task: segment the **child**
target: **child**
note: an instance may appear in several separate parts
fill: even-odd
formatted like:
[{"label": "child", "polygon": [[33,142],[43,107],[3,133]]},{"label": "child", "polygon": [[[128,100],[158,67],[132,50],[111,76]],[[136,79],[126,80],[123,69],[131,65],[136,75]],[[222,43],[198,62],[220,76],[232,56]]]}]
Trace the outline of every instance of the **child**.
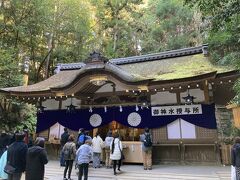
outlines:
[{"label": "child", "polygon": [[92,146],[91,148],[92,141],[89,139],[88,138],[85,142],[85,144],[81,145],[79,149],[78,149],[76,153],[78,166],[79,166],[79,171],[78,180],[82,180],[82,177],[84,173],[84,180],[87,180],[88,178],[88,172],[89,162],[91,161],[93,153]]}]

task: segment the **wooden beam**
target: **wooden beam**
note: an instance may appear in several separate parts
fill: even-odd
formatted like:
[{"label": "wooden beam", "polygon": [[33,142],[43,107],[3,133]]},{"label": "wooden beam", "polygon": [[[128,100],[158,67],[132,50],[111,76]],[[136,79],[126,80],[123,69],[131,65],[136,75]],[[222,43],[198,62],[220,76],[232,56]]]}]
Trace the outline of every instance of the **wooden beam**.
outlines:
[{"label": "wooden beam", "polygon": [[176,92],[176,94],[177,104],[181,104],[181,99],[180,92]]},{"label": "wooden beam", "polygon": [[204,95],[205,103],[209,104],[207,103],[210,103],[209,91],[208,86],[208,80],[205,80],[203,83],[203,84]]},{"label": "wooden beam", "polygon": [[59,105],[58,109],[62,109],[62,100],[59,100]]},{"label": "wooden beam", "polygon": [[233,113],[234,121],[234,126],[238,128],[240,128],[240,107],[237,107],[232,109]]}]

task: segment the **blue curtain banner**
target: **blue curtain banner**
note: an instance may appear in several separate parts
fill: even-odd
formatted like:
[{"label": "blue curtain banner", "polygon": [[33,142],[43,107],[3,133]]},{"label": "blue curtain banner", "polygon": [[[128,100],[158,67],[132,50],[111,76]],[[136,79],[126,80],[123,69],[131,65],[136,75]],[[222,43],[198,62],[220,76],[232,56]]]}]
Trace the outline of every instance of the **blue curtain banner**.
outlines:
[{"label": "blue curtain banner", "polygon": [[[215,104],[201,104],[201,108],[202,112],[201,114],[195,113],[197,114],[188,113],[190,114],[179,114],[155,116],[152,115],[152,107],[146,108],[139,108],[136,112],[136,106],[122,106],[122,112],[119,107],[107,107],[107,111],[105,113],[104,107],[100,108],[93,108],[93,112],[89,112],[89,109],[77,109],[73,112],[68,114],[66,110],[46,110],[41,113],[37,114],[37,125],[36,132],[38,133],[48,129],[56,123],[58,123],[67,128],[77,131],[82,128],[89,130],[106,125],[112,122],[112,121],[116,121],[121,124],[128,127],[139,128],[143,128],[147,127],[152,129],[153,128],[157,128],[165,126],[170,123],[180,118],[190,123],[204,128],[215,129],[217,128],[216,122],[215,111]],[[160,107],[161,109],[161,106],[153,106],[153,108]]]}]

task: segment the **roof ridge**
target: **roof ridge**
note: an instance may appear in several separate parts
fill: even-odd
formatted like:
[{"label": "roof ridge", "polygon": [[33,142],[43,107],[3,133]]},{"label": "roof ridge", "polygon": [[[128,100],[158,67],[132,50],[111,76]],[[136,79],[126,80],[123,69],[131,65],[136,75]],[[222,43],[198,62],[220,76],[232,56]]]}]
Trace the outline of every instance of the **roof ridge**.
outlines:
[{"label": "roof ridge", "polygon": [[[161,52],[148,54],[136,56],[131,56],[127,57],[110,59],[108,62],[117,65],[127,64],[144,62],[148,61],[152,61],[170,58],[178,57],[182,56],[198,54],[203,53],[205,56],[207,53],[208,44],[203,44],[203,45],[195,47],[184,48],[180,49],[172,50]],[[55,72],[59,72],[61,70],[67,70],[80,69],[84,66],[87,65],[83,62],[79,62],[75,63],[65,63],[67,64],[61,63],[57,64],[57,71]]]},{"label": "roof ridge", "polygon": [[183,56],[187,55],[191,55],[195,54],[204,53],[204,50],[206,50],[207,46],[206,44],[203,45],[195,47],[185,48],[180,49],[172,50],[156,53],[149,54],[136,56],[132,56],[128,57],[111,59],[109,61],[113,63],[118,65],[125,64],[136,63],[140,62],[151,61],[156,60],[169,58]]}]

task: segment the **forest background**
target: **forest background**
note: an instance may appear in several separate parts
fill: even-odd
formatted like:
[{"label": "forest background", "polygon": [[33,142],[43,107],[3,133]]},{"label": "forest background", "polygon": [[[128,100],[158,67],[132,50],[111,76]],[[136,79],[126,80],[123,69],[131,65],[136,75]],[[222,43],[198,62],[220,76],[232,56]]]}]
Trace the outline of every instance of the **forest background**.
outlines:
[{"label": "forest background", "polygon": [[[147,54],[157,52],[201,45],[205,43],[209,44],[209,49],[211,61],[217,65],[221,65],[234,66],[240,69],[240,2],[237,0],[0,0],[0,88],[23,85],[23,75],[28,75],[29,79],[28,84],[33,84],[43,80],[54,74],[54,69],[58,63],[71,63],[84,61],[93,50],[100,51],[107,59]],[[36,111],[35,107],[13,100],[6,99],[0,95],[0,129],[13,130],[27,128],[31,131],[34,131],[36,122]],[[234,87],[237,94],[232,102],[239,103],[240,85],[239,80]]]}]

